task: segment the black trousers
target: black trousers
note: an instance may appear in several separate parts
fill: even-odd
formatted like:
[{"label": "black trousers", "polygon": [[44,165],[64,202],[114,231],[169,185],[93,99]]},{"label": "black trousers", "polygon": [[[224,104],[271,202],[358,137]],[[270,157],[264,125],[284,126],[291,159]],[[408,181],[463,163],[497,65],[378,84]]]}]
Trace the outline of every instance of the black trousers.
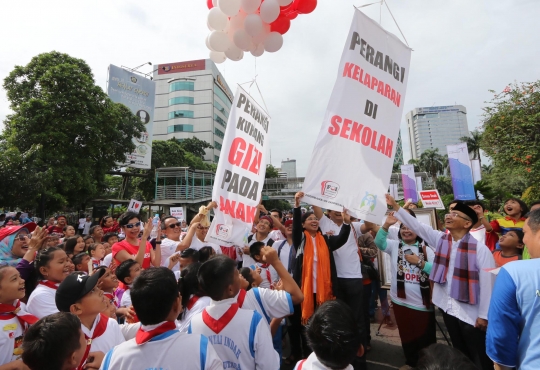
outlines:
[{"label": "black trousers", "polygon": [[492,370],[494,366],[492,360],[487,356],[485,343],[486,341],[486,334],[483,330],[478,329],[473,326],[462,321],[457,318],[446,313],[441,310],[445,324],[449,333],[453,347],[459,350],[469,358],[479,369],[486,370]]},{"label": "black trousers", "polygon": [[[364,316],[363,301],[363,295],[364,287],[362,278],[338,278],[337,281],[338,282],[337,286],[333,289],[337,299],[341,300],[347,304],[352,310],[359,325],[359,329],[362,336],[362,343],[365,349],[367,343],[367,339]],[[354,370],[366,369],[365,353],[364,356],[355,360],[352,365],[353,365]]]},{"label": "black trousers", "polygon": [[371,283],[367,284],[368,285],[363,285],[363,300],[362,304],[363,312],[364,324],[366,340],[366,345],[370,345],[371,340],[370,325],[370,319],[369,310],[371,301],[372,291],[372,287]]}]

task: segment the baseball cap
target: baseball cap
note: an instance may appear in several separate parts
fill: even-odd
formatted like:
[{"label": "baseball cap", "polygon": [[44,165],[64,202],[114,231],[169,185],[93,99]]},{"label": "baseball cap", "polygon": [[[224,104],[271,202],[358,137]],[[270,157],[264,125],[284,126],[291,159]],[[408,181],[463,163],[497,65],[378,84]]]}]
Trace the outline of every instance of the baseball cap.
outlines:
[{"label": "baseball cap", "polygon": [[74,304],[94,289],[101,277],[105,273],[105,269],[100,269],[90,276],[75,272],[67,276],[59,286],[56,293],[55,300],[57,308],[62,312],[70,312],[70,306]]}]

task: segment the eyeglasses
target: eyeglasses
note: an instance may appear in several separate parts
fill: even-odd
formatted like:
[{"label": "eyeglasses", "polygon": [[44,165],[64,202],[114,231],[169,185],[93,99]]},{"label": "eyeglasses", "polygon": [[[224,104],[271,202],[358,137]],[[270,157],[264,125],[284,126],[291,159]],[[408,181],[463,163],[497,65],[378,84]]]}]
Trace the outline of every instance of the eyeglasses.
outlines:
[{"label": "eyeglasses", "polygon": [[446,213],[445,218],[449,216],[449,217],[454,218],[458,217],[470,222],[472,222],[473,221],[469,218],[461,216],[455,212],[452,212],[447,214]]},{"label": "eyeglasses", "polygon": [[181,227],[181,223],[179,222],[175,223],[173,223],[168,226],[169,228],[173,229],[177,227]]},{"label": "eyeglasses", "polygon": [[20,234],[19,233],[18,238],[20,241],[24,241],[27,236],[28,238],[28,234]]},{"label": "eyeglasses", "polygon": [[140,221],[132,224],[126,224],[125,227],[129,229],[132,229],[134,227],[140,227],[141,223]]}]

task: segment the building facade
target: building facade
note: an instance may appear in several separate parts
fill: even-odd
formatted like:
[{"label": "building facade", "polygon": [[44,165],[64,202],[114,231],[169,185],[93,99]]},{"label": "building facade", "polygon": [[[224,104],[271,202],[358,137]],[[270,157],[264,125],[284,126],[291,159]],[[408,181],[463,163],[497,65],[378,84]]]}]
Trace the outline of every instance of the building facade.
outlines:
[{"label": "building facade", "polygon": [[287,158],[287,160],[282,160],[281,165],[280,171],[286,174],[286,177],[291,178],[295,178],[297,177],[296,168],[296,160]]},{"label": "building facade", "polygon": [[393,166],[398,166],[404,164],[403,150],[403,146],[401,136],[401,132],[400,130],[398,137],[397,143],[396,146],[396,150],[393,164],[395,165]]},{"label": "building facade", "polygon": [[205,162],[217,163],[221,152],[222,143],[233,98],[233,94],[215,64],[210,59],[171,63],[158,65],[153,74],[153,78],[156,83],[155,116],[153,134],[153,140],[168,140],[173,138],[179,141],[195,137],[210,144],[215,148],[206,150]]},{"label": "building facade", "polygon": [[427,149],[439,148],[439,153],[443,155],[447,153],[446,145],[461,143],[460,137],[469,136],[469,131],[467,121],[467,112],[465,107],[461,105],[454,105],[452,106],[441,106],[416,108],[406,114],[407,127],[409,138],[412,159],[418,159],[422,153]]}]

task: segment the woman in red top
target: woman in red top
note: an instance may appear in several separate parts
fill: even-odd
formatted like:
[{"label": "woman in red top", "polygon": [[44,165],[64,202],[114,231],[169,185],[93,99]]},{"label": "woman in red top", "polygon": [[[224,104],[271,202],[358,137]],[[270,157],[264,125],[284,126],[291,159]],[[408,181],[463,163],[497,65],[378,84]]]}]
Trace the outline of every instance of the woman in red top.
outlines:
[{"label": "woman in red top", "polygon": [[[112,247],[112,252],[113,258],[117,266],[129,259],[133,259],[139,263],[144,270],[152,266],[159,267],[161,262],[161,248],[160,243],[156,243],[156,249],[153,250],[152,245],[147,241],[153,227],[152,222],[147,222],[144,229],[143,234],[141,239],[138,238],[141,222],[138,214],[131,212],[126,212],[119,218],[119,223],[123,230],[126,237],[123,241],[115,243]],[[160,225],[157,226],[159,231]]]},{"label": "woman in red top", "polygon": [[102,218],[100,222],[100,225],[102,229],[104,234],[111,233],[119,233],[120,229],[120,227],[119,223],[115,221],[112,217],[107,215]]}]

